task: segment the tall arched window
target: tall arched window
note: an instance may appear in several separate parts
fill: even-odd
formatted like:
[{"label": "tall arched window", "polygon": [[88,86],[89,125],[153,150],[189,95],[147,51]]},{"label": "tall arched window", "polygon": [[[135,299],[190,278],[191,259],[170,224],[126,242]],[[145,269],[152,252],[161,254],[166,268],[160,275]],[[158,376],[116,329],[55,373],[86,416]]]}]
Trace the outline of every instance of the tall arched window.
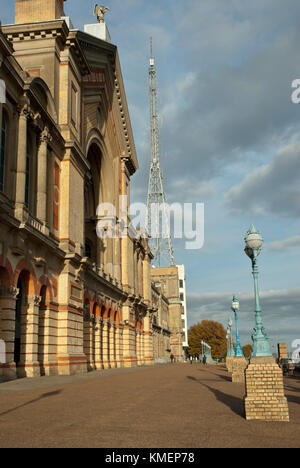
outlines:
[{"label": "tall arched window", "polygon": [[7,135],[7,119],[5,113],[3,113],[2,116],[1,134],[0,147],[0,191],[4,191],[4,185],[5,165],[5,155],[6,151]]}]

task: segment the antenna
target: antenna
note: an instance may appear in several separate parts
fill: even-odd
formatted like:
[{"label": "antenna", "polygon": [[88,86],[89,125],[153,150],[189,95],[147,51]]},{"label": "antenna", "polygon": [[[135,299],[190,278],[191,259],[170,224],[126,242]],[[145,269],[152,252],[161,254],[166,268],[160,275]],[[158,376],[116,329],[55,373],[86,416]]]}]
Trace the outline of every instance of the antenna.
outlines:
[{"label": "antenna", "polygon": [[174,253],[170,233],[169,218],[166,205],[166,197],[163,185],[163,178],[160,166],[159,147],[159,132],[158,117],[157,94],[157,85],[155,64],[153,56],[153,42],[151,36],[150,41],[150,56],[149,79],[150,115],[151,154],[151,161],[147,202],[147,225],[148,233],[150,237],[149,242],[150,247],[155,258],[156,266],[160,267],[163,260],[167,263],[167,266],[174,265]]}]

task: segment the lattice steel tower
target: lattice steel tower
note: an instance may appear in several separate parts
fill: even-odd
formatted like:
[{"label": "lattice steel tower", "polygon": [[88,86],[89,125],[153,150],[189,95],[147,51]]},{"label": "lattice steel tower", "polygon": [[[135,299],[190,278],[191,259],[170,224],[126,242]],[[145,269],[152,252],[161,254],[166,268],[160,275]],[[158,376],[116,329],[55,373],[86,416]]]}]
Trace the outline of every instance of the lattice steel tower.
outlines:
[{"label": "lattice steel tower", "polygon": [[150,106],[151,153],[151,162],[147,202],[147,229],[150,237],[149,244],[155,259],[156,267],[174,265],[174,253],[170,233],[169,218],[166,205],[166,196],[164,191],[162,171],[160,167],[159,146],[159,130],[158,115],[156,70],[152,50],[152,37],[150,40],[150,51],[149,84]]}]

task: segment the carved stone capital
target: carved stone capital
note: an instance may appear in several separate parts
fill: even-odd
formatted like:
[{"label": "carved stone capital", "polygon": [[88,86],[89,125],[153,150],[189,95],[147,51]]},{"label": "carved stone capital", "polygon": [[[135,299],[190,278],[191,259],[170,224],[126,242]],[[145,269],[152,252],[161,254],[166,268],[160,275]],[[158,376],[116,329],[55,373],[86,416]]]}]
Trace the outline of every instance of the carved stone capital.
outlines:
[{"label": "carved stone capital", "polygon": [[32,295],[28,295],[27,297],[28,305],[33,305],[31,306],[39,307],[40,303],[42,299],[42,297],[40,296]]},{"label": "carved stone capital", "polygon": [[52,141],[52,137],[49,130],[47,126],[45,126],[43,131],[41,132],[40,137],[40,142],[43,143],[47,143]]},{"label": "carved stone capital", "polygon": [[19,293],[19,289],[12,286],[0,286],[0,299],[9,299],[16,300]]}]

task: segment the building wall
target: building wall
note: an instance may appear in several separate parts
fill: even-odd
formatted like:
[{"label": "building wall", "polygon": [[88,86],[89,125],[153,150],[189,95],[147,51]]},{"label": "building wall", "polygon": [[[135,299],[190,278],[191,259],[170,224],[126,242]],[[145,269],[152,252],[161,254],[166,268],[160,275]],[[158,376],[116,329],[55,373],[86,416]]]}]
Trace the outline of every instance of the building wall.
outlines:
[{"label": "building wall", "polygon": [[[65,22],[59,19],[49,22],[42,16],[35,16],[37,22],[4,26],[0,32],[0,76],[7,84],[7,103],[0,106],[0,126],[5,117],[6,129],[0,136],[4,149],[4,185],[0,195],[0,335],[6,346],[6,362],[0,366],[0,372],[8,377],[79,373],[95,369],[153,364],[153,341],[150,268],[152,256],[145,238],[131,228],[129,217],[122,237],[99,239],[96,233],[96,224],[104,219],[96,210],[99,203],[111,203],[116,209],[116,235],[120,229],[119,194],[130,196],[130,181],[138,166],[118,56],[116,47],[78,31],[69,31]],[[28,0],[36,9],[36,15],[46,12],[51,20],[53,3],[40,0]],[[28,20],[20,0],[17,4],[16,19],[19,24]]]},{"label": "building wall", "polygon": [[173,355],[175,356],[176,360],[184,360],[184,354],[183,345],[184,337],[181,318],[183,309],[180,299],[179,284],[179,272],[177,266],[169,266],[171,267],[159,268],[151,268],[151,277],[155,287],[160,289],[167,299],[169,304],[168,309],[168,314],[169,318],[168,321],[171,334],[170,339],[170,348]]}]

